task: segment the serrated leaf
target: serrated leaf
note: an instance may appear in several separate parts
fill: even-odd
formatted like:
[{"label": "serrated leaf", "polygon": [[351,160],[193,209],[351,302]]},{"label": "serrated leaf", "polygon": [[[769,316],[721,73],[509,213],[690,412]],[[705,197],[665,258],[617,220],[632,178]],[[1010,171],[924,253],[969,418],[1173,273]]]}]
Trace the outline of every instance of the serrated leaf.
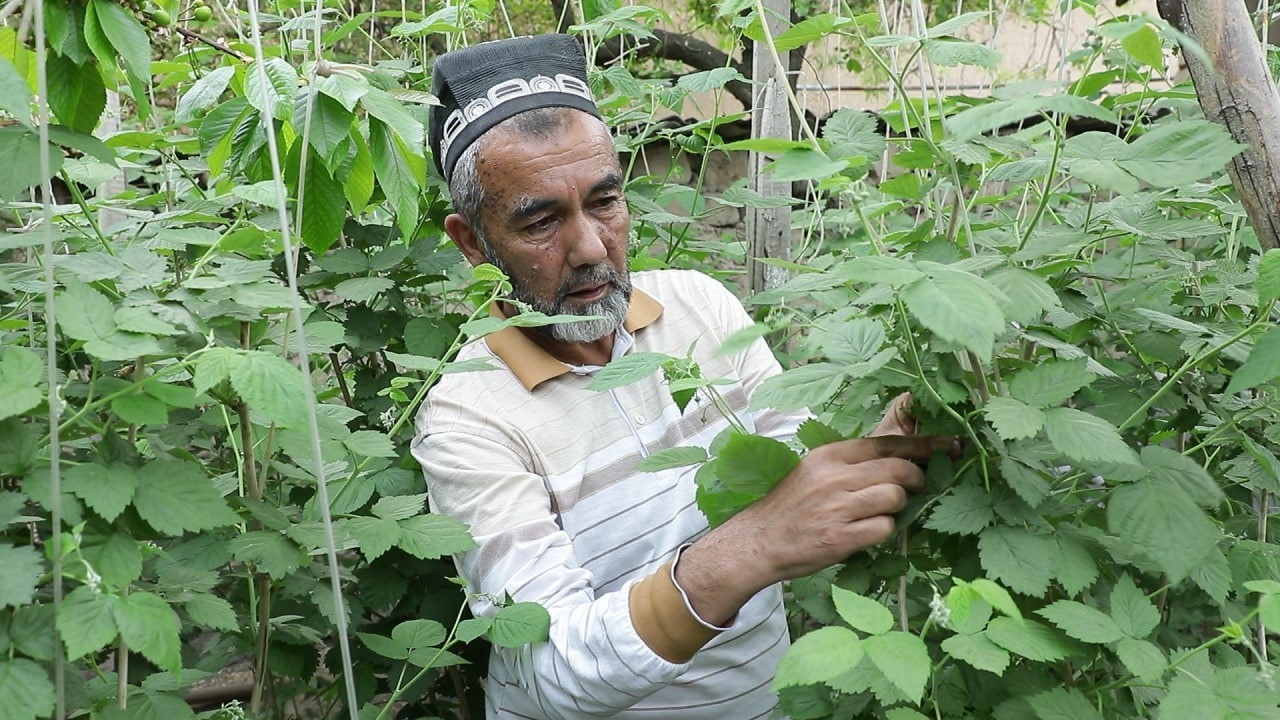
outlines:
[{"label": "serrated leaf", "polygon": [[22,125],[6,127],[0,126],[0,166],[5,168],[6,172],[0,174],[0,199],[14,199],[26,189],[40,184],[44,178],[41,171],[42,148],[47,147],[51,162],[50,173],[57,173],[62,166],[64,159],[63,153],[51,146],[42,146],[39,135],[31,129]]},{"label": "serrated leaf", "polygon": [[550,617],[545,608],[535,603],[520,602],[502,608],[494,615],[489,632],[489,640],[500,647],[514,648],[547,640],[549,635]]},{"label": "serrated leaf", "polygon": [[263,530],[256,530],[246,532],[231,539],[228,543],[228,548],[236,559],[251,565],[276,580],[281,580],[302,566],[307,560],[306,552],[299,546],[279,531]]},{"label": "serrated leaf", "polygon": [[838,586],[831,586],[831,597],[837,611],[842,619],[856,629],[871,635],[880,635],[892,629],[894,625],[893,615],[883,604]]},{"label": "serrated leaf", "polygon": [[349,451],[358,456],[367,457],[380,457],[391,458],[400,456],[391,439],[384,433],[372,430],[358,430],[351,433],[351,435],[343,439],[342,443]]},{"label": "serrated leaf", "polygon": [[389,278],[378,276],[371,277],[359,277],[346,279],[336,285],[332,291],[337,295],[353,302],[368,302],[379,294],[394,287],[396,283]]},{"label": "serrated leaf", "polygon": [[762,495],[771,489],[799,463],[799,456],[782,442],[764,436],[733,433],[718,451],[714,468],[716,475],[726,488],[738,493]]},{"label": "serrated leaf", "polygon": [[89,285],[76,281],[69,281],[66,285],[66,289],[57,296],[58,309],[57,320],[58,325],[66,335],[77,340],[98,340],[106,338],[116,331],[113,306],[107,298]]},{"label": "serrated leaf", "polygon": [[945,639],[940,646],[945,652],[977,669],[987,671],[1000,676],[1009,665],[1010,657],[1009,652],[995,644],[983,633],[971,635],[955,635]]},{"label": "serrated leaf", "polygon": [[1131,58],[1142,64],[1155,69],[1157,73],[1166,71],[1161,40],[1159,35],[1151,25],[1145,23],[1121,39],[1121,45]]},{"label": "serrated leaf", "polygon": [[750,405],[752,409],[770,408],[782,411],[796,410],[808,407],[817,407],[827,402],[837,391],[846,378],[845,368],[834,363],[812,363],[786,370],[765,380],[752,395]]},{"label": "serrated leaf", "polygon": [[1250,389],[1259,385],[1273,381],[1280,376],[1280,326],[1270,330],[1256,342],[1245,362],[1235,371],[1225,392],[1231,394]]},{"label": "serrated leaf", "polygon": [[168,412],[165,403],[154,397],[141,393],[135,393],[115,398],[111,403],[111,409],[119,418],[127,423],[140,426],[149,425],[162,425],[168,422]]},{"label": "serrated leaf", "polygon": [[645,378],[661,369],[662,365],[672,358],[662,353],[637,352],[628,354],[610,362],[594,375],[588,387],[593,390],[602,391],[624,386]]},{"label": "serrated leaf", "polygon": [[357,542],[366,559],[371,562],[383,554],[400,541],[400,527],[394,520],[368,517],[356,517],[348,520],[345,524],[346,529]]},{"label": "serrated leaf", "polygon": [[469,618],[460,622],[455,632],[456,639],[464,643],[470,642],[475,639],[480,637],[487,633],[491,625],[491,620],[488,618]]},{"label": "serrated leaf", "polygon": [[806,147],[788,150],[764,168],[764,172],[775,182],[792,182],[825,178],[839,173],[849,166],[849,160],[844,158],[834,159],[821,150]]},{"label": "serrated leaf", "polygon": [[825,682],[854,669],[865,655],[860,640],[855,633],[843,627],[831,626],[816,629],[798,638],[786,652],[780,661],[771,687],[775,692],[786,687]]},{"label": "serrated leaf", "polygon": [[[90,63],[81,64],[59,54],[50,54],[47,58],[49,103],[50,108],[61,123],[74,130],[91,134],[97,125],[106,103],[106,90],[98,67]],[[0,88],[0,95],[5,94],[4,90]]]},{"label": "serrated leaf", "polygon": [[1115,159],[1122,168],[1140,179],[1160,188],[1177,187],[1188,185],[1219,171],[1245,147],[1235,142],[1223,126],[1209,120],[1185,120],[1160,125],[1126,146],[1126,151]]},{"label": "serrated leaf", "polygon": [[137,79],[145,82],[150,80],[151,48],[148,35],[134,15],[122,6],[112,2],[100,0],[89,0],[99,26],[115,51],[120,57],[126,70]]},{"label": "serrated leaf", "polygon": [[796,439],[808,449],[811,450],[824,445],[843,440],[844,436],[832,427],[814,418],[809,418],[800,424],[796,433]]},{"label": "serrated leaf", "polygon": [[1112,591],[1110,598],[1111,616],[1122,631],[1131,638],[1141,639],[1147,636],[1160,624],[1160,614],[1155,605],[1137,586],[1128,574],[1124,574],[1117,582]]},{"label": "serrated leaf", "polygon": [[107,586],[116,588],[127,587],[141,576],[142,568],[142,554],[137,541],[122,532],[116,532],[106,538],[105,542],[95,543],[86,542],[80,547],[85,560],[92,565]]},{"label": "serrated leaf", "polygon": [[287,428],[305,427],[307,423],[305,403],[301,402],[304,397],[304,379],[299,369],[279,356],[261,351],[249,351],[237,354],[231,362],[229,375],[233,388],[250,407],[261,412],[278,425]]},{"label": "serrated leaf", "polygon": [[223,381],[229,378],[231,369],[236,362],[239,353],[236,349],[221,347],[213,347],[200,354],[197,359],[192,384],[197,394],[205,393]]},{"label": "serrated leaf", "polygon": [[279,57],[268,57],[251,65],[244,81],[244,95],[250,105],[264,115],[281,120],[290,120],[295,98],[298,88],[298,76],[295,69]]},{"label": "serrated leaf", "polygon": [[918,636],[900,631],[893,631],[885,634],[872,636],[863,640],[862,646],[868,657],[896,689],[900,691],[912,702],[919,702],[923,695],[932,665],[926,646]]},{"label": "serrated leaf", "polygon": [[985,278],[1002,292],[1008,300],[999,304],[1007,320],[1022,324],[1030,323],[1038,320],[1046,311],[1061,306],[1060,299],[1046,280],[1036,273],[1021,267],[1003,267],[986,274]]},{"label": "serrated leaf", "polygon": [[78,658],[95,652],[114,640],[117,634],[110,598],[100,594],[87,586],[80,586],[66,596],[58,612],[56,624],[69,658]]},{"label": "serrated leaf", "polygon": [[1036,507],[1047,497],[1051,486],[1041,473],[1007,457],[1003,457],[1000,463],[1000,474],[1012,490],[1025,502],[1032,507]]},{"label": "serrated leaf", "polygon": [[146,463],[136,471],[137,485],[133,502],[138,514],[159,532],[171,535],[180,535],[189,531],[206,530],[236,523],[240,519],[228,506],[201,467],[184,461],[162,458]]},{"label": "serrated leaf", "polygon": [[[426,171],[426,161],[416,149],[421,147],[421,126],[416,120],[410,119],[418,134],[418,142],[414,143],[395,133],[393,126],[400,132],[415,132],[411,127],[398,125],[390,126],[379,120],[370,118],[368,140],[375,177],[385,196],[395,210],[397,225],[405,237],[411,235],[418,221],[419,209],[419,189],[425,181]],[[361,102],[366,102],[370,96],[366,95]]]},{"label": "serrated leaf", "polygon": [[681,75],[677,81],[677,86],[693,93],[709,92],[720,89],[730,82],[745,80],[739,71],[732,67],[723,66],[709,70],[696,72],[685,75]]},{"label": "serrated leaf", "polygon": [[1107,527],[1129,546],[1152,560],[1175,582],[1183,579],[1208,558],[1221,538],[1222,532],[1181,488],[1147,479],[1115,489],[1106,505]]},{"label": "serrated leaf", "polygon": [[941,532],[960,535],[972,535],[980,532],[992,522],[994,513],[990,499],[983,489],[974,485],[959,485],[952,488],[940,498],[930,514],[925,524],[927,528]]},{"label": "serrated leaf", "polygon": [[1116,653],[1127,670],[1147,682],[1158,682],[1168,666],[1168,661],[1162,649],[1149,641],[1127,637],[1119,642],[1116,647]]},{"label": "serrated leaf", "polygon": [[369,649],[381,656],[397,660],[407,659],[409,655],[409,650],[404,644],[390,638],[369,633],[357,632],[356,634]]},{"label": "serrated leaf", "polygon": [[44,564],[39,552],[29,546],[14,546],[8,543],[0,543],[0,608],[9,607],[16,607],[29,604],[34,596],[37,581],[44,570]]},{"label": "serrated leaf", "polygon": [[133,469],[120,463],[113,463],[107,466],[91,463],[87,463],[65,469],[63,476],[63,488],[81,499],[101,517],[109,522],[114,521],[129,503],[133,496],[137,483],[137,479]]},{"label": "serrated leaf", "polygon": [[43,374],[44,365],[39,356],[27,349],[19,346],[12,346],[5,349],[0,357],[0,420],[22,414],[38,406],[45,396],[37,389]]},{"label": "serrated leaf", "polygon": [[131,650],[138,652],[162,669],[177,673],[182,669],[179,636],[179,621],[176,614],[162,598],[147,592],[136,591],[126,596],[112,598],[112,614],[121,636],[128,644]]},{"label": "serrated leaf", "polygon": [[372,508],[373,514],[380,518],[395,520],[407,519],[421,513],[426,499],[426,494],[382,497]]},{"label": "serrated leaf", "polygon": [[990,575],[1015,591],[1032,596],[1042,596],[1048,588],[1057,546],[1053,539],[1022,528],[1000,526],[988,528],[982,532],[979,542],[979,550],[982,565]]},{"label": "serrated leaf", "polygon": [[1071,360],[1053,360],[1035,365],[1019,372],[1010,379],[1009,386],[1010,394],[1015,398],[1031,406],[1045,408],[1057,405],[1074,396],[1077,391],[1091,383],[1095,376],[1088,369],[1084,357]]},{"label": "serrated leaf", "polygon": [[399,624],[392,630],[391,638],[411,650],[419,648],[432,647],[443,643],[447,637],[447,632],[443,625],[437,621],[426,619],[407,620]]},{"label": "serrated leaf", "polygon": [[997,303],[994,288],[972,274],[940,266],[929,271],[928,277],[918,280],[903,288],[899,295],[910,313],[935,335],[972,351],[981,359],[990,358],[996,335],[1004,331],[1005,321]]},{"label": "serrated leaf", "polygon": [[657,451],[637,462],[635,469],[639,472],[655,472],[698,464],[706,461],[708,457],[706,450],[701,447],[679,446]]},{"label": "serrated leaf", "polygon": [[[31,95],[25,79],[7,58],[0,55],[0,108],[25,125],[31,125]],[[51,64],[54,58],[62,59],[56,55],[51,55]]]},{"label": "serrated leaf", "polygon": [[1078,640],[1095,644],[1103,644],[1113,642],[1124,637],[1124,633],[1109,615],[1085,604],[1069,600],[1060,600],[1036,611],[1042,616],[1051,621],[1068,635]]},{"label": "serrated leaf", "polygon": [[832,155],[845,158],[862,157],[870,161],[880,158],[883,153],[887,143],[883,134],[877,130],[877,119],[870,113],[848,108],[840,108],[830,115],[823,125],[822,134],[824,138],[832,143]]},{"label": "serrated leaf", "polygon": [[1034,709],[1039,720],[1102,720],[1102,716],[1083,694],[1074,688],[1055,688],[1030,696],[1026,700]]},{"label": "serrated leaf", "polygon": [[207,593],[192,593],[182,603],[183,609],[195,624],[212,629],[230,632],[234,632],[240,627],[235,610],[228,601],[220,597]]},{"label": "serrated leaf", "polygon": [[1255,283],[1259,305],[1264,306],[1268,303],[1280,298],[1280,248],[1273,248],[1266,251],[1259,261]]},{"label": "serrated leaf", "polygon": [[995,609],[1010,617],[1021,618],[1021,613],[1008,591],[995,582],[985,578],[976,578],[969,585],[981,597]]},{"label": "serrated leaf", "polygon": [[177,104],[175,112],[175,121],[180,122],[188,122],[195,118],[197,112],[214,104],[227,87],[234,74],[235,68],[230,66],[222,66],[214,69],[199,77],[182,96]]},{"label": "serrated leaf", "polygon": [[936,64],[945,67],[970,66],[994,69],[999,65],[1001,54],[992,48],[970,41],[951,39],[928,39],[924,41],[925,54]]},{"label": "serrated leaf", "polygon": [[420,559],[437,558],[456,554],[470,550],[477,546],[466,525],[450,517],[431,513],[421,515],[400,521],[400,534],[398,545],[403,550]]},{"label": "serrated leaf", "polygon": [[1069,595],[1076,595],[1092,585],[1099,577],[1099,566],[1083,542],[1063,532],[1058,532],[1056,538],[1058,545],[1058,554],[1054,569],[1054,575]]},{"label": "serrated leaf", "polygon": [[299,192],[301,204],[301,223],[299,234],[305,246],[317,255],[322,255],[331,247],[342,231],[346,216],[346,200],[342,183],[332,175],[323,158],[314,151],[309,151],[310,155]]},{"label": "serrated leaf", "polygon": [[5,719],[10,720],[23,720],[48,717],[52,716],[56,705],[55,688],[45,668],[35,662],[22,658],[14,658],[0,661],[0,698],[4,698]]},{"label": "serrated leaf", "polygon": [[1073,408],[1059,407],[1045,410],[1045,433],[1055,449],[1071,459],[1083,462],[1097,461],[1133,465],[1139,464],[1137,455],[1124,441],[1115,427],[1101,418]]},{"label": "serrated leaf", "polygon": [[1017,619],[1001,616],[991,620],[986,631],[989,638],[998,645],[1020,656],[1039,662],[1052,662],[1065,658],[1076,650],[1069,641],[1050,628],[1033,620],[1027,619]]},{"label": "serrated leaf", "polygon": [[982,411],[1002,440],[1016,440],[1034,437],[1040,432],[1044,422],[1044,414],[1037,408],[1011,398],[997,396],[989,399]]},{"label": "serrated leaf", "polygon": [[1156,482],[1173,484],[1180,488],[1195,502],[1202,507],[1209,509],[1216,507],[1225,497],[1217,481],[1200,465],[1190,458],[1172,449],[1155,445],[1142,448],[1140,455],[1142,464]]}]

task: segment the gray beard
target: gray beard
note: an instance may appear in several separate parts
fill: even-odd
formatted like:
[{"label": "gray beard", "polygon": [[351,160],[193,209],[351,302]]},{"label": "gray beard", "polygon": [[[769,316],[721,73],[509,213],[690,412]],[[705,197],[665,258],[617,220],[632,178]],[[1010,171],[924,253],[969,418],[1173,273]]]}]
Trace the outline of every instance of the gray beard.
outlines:
[{"label": "gray beard", "polygon": [[[588,343],[604,338],[622,325],[628,311],[632,288],[628,273],[617,271],[603,264],[575,270],[568,280],[556,291],[554,299],[549,302],[535,296],[522,283],[518,282],[509,267],[491,247],[483,247],[490,261],[510,279],[512,286],[511,299],[528,306],[532,310],[549,316],[566,315],[600,316],[575,322],[534,327],[533,330],[547,335],[555,340],[566,343]],[[577,287],[598,285],[609,282],[610,287],[606,297],[589,305],[565,308],[565,299]]]}]

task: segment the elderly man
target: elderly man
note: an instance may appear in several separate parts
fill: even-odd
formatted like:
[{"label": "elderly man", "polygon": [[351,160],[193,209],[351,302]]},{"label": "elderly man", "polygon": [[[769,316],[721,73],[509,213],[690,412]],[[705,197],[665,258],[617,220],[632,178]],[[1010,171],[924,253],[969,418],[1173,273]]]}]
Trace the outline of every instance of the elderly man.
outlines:
[{"label": "elderly man", "polygon": [[[749,431],[780,438],[793,434],[801,415],[747,411],[750,393],[780,368],[763,342],[728,357],[714,353],[728,335],[752,322],[734,297],[711,278],[687,270],[629,274],[626,255],[630,220],[617,153],[587,88],[583,51],[573,37],[556,35],[510,39],[450,52],[436,62],[430,136],[436,162],[450,186],[455,212],[445,220],[446,232],[472,265],[490,261],[509,276],[514,292],[498,309],[507,315],[526,309],[599,318],[535,329],[508,328],[464,349],[462,358],[488,358],[498,370],[445,376],[420,412],[413,452],[425,471],[433,509],[468,523],[479,547],[456,558],[478,616],[490,615],[503,597],[543,604],[551,616],[550,641],[516,650],[494,648],[486,692],[489,718],[568,718],[595,717],[748,720],[768,716],[776,702],[768,686],[788,642],[780,582],[819,570],[888,537],[908,492],[924,484],[919,462],[950,441],[893,436],[841,442],[813,451],[771,493],[712,531],[696,507],[693,474],[688,468],[649,473],[635,471],[636,461],[667,446],[708,445],[729,423],[712,404],[697,398],[680,411],[659,375],[605,393],[588,389],[592,376],[611,361],[631,352],[692,353],[705,374],[729,381],[718,389]],[[904,435],[901,412],[882,421],[878,433]]]}]

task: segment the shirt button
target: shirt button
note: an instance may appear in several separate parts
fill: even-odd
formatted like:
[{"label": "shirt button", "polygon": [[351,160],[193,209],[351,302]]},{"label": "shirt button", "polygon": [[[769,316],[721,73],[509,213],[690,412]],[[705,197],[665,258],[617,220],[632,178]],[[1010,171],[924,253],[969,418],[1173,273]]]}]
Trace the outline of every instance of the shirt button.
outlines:
[{"label": "shirt button", "polygon": [[635,422],[639,425],[645,424],[646,420],[645,416],[638,414],[634,417]]}]

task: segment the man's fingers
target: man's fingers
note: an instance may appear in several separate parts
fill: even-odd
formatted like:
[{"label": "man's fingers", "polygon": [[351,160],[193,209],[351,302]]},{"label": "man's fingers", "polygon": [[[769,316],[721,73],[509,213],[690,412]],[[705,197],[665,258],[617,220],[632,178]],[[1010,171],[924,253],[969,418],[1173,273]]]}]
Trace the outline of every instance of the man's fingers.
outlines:
[{"label": "man's fingers", "polygon": [[845,440],[829,444],[818,449],[830,454],[833,458],[850,464],[885,458],[900,458],[915,461],[925,461],[938,452],[954,455],[958,454],[959,446],[957,439],[950,436],[912,436],[885,435]]},{"label": "man's fingers", "polygon": [[869,433],[867,437],[889,435],[914,435],[918,422],[912,413],[913,397],[910,392],[904,392],[894,398],[887,408],[884,416],[873,431]]},{"label": "man's fingers", "polygon": [[834,476],[848,492],[857,492],[879,485],[884,485],[902,489],[908,492],[919,492],[925,489],[925,473],[921,466],[911,461],[900,458],[878,458],[860,463],[846,465],[839,474]]}]

